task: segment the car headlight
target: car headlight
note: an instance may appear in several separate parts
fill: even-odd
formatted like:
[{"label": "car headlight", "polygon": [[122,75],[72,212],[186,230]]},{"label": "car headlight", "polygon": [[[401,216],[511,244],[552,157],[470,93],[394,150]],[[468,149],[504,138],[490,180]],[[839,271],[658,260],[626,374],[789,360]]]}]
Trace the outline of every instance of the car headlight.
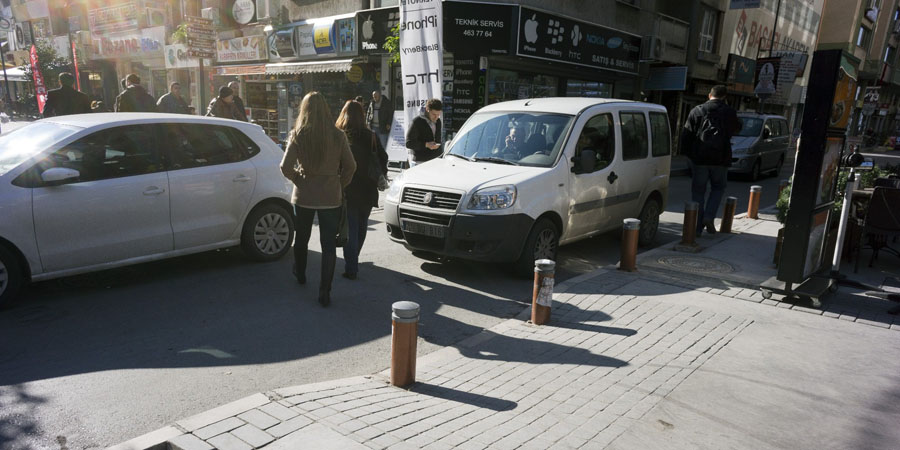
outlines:
[{"label": "car headlight", "polygon": [[393,178],[385,196],[385,201],[393,203],[399,203],[402,191],[403,186],[403,182],[404,172],[402,172]]},{"label": "car headlight", "polygon": [[496,186],[480,189],[473,194],[468,204],[467,209],[474,210],[490,210],[505,209],[513,206],[516,200],[517,194],[516,186],[511,185]]}]

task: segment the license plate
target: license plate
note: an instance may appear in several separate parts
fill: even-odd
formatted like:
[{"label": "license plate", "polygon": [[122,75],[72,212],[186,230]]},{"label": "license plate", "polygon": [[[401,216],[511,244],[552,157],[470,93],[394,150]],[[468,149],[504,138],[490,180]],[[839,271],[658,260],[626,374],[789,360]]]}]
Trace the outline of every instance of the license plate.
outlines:
[{"label": "license plate", "polygon": [[402,221],[402,227],[403,231],[408,233],[419,234],[431,237],[442,238],[445,236],[445,227],[416,222]]}]

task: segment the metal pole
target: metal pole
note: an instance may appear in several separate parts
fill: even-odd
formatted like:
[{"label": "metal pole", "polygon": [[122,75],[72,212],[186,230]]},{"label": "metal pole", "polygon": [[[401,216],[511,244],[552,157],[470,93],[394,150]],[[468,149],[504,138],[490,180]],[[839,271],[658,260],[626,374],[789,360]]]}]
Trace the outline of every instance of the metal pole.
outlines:
[{"label": "metal pole", "polygon": [[12,106],[12,103],[10,94],[9,83],[5,63],[5,59],[4,52],[0,48],[0,64],[2,64],[2,67],[5,85],[6,98],[7,108]]},{"label": "metal pole", "polygon": [[778,0],[775,15],[775,20],[772,32],[770,38],[769,55],[767,55],[771,58],[774,45],[774,38],[778,23],[779,15],[780,14],[781,0]]},{"label": "metal pole", "polygon": [[204,72],[203,59],[202,56],[199,60],[199,75],[198,79],[199,83],[199,95],[198,108],[201,116],[205,116],[206,112],[205,107],[206,107],[203,96],[205,88],[204,85]]}]

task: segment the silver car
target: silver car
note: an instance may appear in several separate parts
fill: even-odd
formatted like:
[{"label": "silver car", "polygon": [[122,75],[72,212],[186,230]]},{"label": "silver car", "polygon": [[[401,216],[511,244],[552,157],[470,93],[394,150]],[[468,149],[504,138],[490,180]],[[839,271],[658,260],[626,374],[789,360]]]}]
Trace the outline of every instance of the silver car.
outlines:
[{"label": "silver car", "polygon": [[787,121],[783,116],[771,115],[764,115],[753,113],[738,113],[738,117],[742,124],[741,130],[732,137],[732,165],[728,172],[749,175],[752,180],[757,180],[763,172],[773,171],[777,176],[784,163],[790,141],[790,132]]}]

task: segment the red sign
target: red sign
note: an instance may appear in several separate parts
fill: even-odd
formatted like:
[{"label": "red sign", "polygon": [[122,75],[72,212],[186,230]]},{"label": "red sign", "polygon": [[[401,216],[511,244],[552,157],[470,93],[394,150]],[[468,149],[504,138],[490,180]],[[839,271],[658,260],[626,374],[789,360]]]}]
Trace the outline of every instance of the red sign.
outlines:
[{"label": "red sign", "polygon": [[73,60],[75,71],[75,76],[77,84],[77,88],[80,92],[81,90],[80,76],[77,56],[76,45],[73,40],[71,44],[72,50]]},{"label": "red sign", "polygon": [[36,96],[40,114],[41,112],[42,115],[47,98],[47,92],[41,72],[38,65],[38,57],[36,47],[32,45],[30,53],[30,61],[33,74]]}]

